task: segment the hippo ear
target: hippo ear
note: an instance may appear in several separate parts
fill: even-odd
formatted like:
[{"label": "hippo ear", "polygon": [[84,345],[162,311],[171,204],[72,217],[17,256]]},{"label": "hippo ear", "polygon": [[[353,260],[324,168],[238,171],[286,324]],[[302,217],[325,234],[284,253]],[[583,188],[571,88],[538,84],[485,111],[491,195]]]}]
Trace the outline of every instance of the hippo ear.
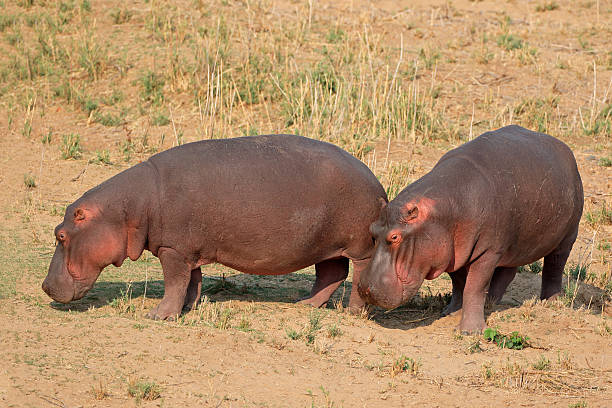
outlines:
[{"label": "hippo ear", "polygon": [[409,223],[417,218],[419,213],[419,210],[416,204],[412,203],[407,203],[401,210],[401,220],[405,223]]},{"label": "hippo ear", "polygon": [[74,213],[74,220],[75,222],[79,222],[87,219],[89,215],[88,211],[82,208],[77,208]]},{"label": "hippo ear", "polygon": [[80,208],[79,208],[75,210],[74,215],[74,220],[76,221],[80,221],[84,219],[85,219],[85,215],[82,209]]},{"label": "hippo ear", "polygon": [[378,199],[380,206],[381,212],[387,206],[388,202],[382,197],[378,197]]}]

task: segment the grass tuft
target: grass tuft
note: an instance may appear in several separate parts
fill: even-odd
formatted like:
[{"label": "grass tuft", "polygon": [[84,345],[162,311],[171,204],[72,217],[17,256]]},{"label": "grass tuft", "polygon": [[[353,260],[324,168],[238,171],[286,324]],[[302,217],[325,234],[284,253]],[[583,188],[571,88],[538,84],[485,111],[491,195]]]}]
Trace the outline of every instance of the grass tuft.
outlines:
[{"label": "grass tuft", "polygon": [[62,143],[60,148],[61,154],[62,159],[68,160],[69,159],[79,159],[82,155],[82,148],[80,144],[80,135],[71,133],[63,136]]},{"label": "grass tuft", "polygon": [[390,369],[390,373],[391,377],[394,377],[401,373],[406,372],[414,376],[418,375],[421,364],[413,358],[402,355],[394,361]]},{"label": "grass tuft", "polygon": [[551,11],[559,9],[559,5],[558,3],[554,1],[549,1],[551,2],[545,2],[537,6],[536,9],[537,12],[542,12]]},{"label": "grass tuft", "polygon": [[34,176],[28,173],[29,174],[24,174],[24,184],[27,189],[32,189],[36,187],[37,185]]},{"label": "grass tuft", "polygon": [[131,380],[128,385],[128,389],[127,392],[130,397],[134,398],[138,401],[144,400],[147,401],[152,401],[157,399],[161,397],[161,387],[154,382],[150,382],[139,380]]}]

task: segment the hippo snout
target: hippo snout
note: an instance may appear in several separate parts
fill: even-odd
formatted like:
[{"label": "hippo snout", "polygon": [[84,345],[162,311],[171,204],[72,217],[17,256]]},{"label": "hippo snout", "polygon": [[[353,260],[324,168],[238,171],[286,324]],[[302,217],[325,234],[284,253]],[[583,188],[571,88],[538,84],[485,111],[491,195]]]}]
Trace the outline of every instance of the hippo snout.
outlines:
[{"label": "hippo snout", "polygon": [[42,284],[42,288],[45,293],[54,300],[61,303],[68,303],[73,300],[74,296],[74,287],[70,281],[69,285],[68,282],[61,283],[49,276],[47,276]]},{"label": "hippo snout", "polygon": [[397,278],[394,273],[381,273],[374,276],[370,275],[361,280],[358,285],[358,290],[361,297],[369,304],[376,305],[388,309],[392,309],[397,307],[404,303],[403,294],[403,290],[401,282]]},{"label": "hippo snout", "polygon": [[56,247],[56,249],[51,262],[48,273],[42,284],[42,288],[45,293],[55,301],[63,303],[67,303],[74,299],[75,291],[75,287],[74,280],[68,271],[64,263],[64,255],[61,247]]}]

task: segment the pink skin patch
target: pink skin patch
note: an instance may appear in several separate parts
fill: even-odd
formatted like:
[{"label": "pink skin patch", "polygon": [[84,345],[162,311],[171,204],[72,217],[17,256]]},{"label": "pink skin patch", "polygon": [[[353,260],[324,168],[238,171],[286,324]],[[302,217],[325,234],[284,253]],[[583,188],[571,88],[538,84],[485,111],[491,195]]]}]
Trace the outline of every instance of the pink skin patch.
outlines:
[{"label": "pink skin patch", "polygon": [[[432,212],[436,202],[428,197],[422,197],[417,200],[407,202],[403,207],[401,212],[402,216],[402,222],[408,225],[412,225],[425,222],[429,217]],[[424,279],[432,280],[440,276],[444,271],[444,269],[432,268],[424,277]],[[396,262],[396,270],[398,277],[402,276],[400,272],[404,271],[405,263],[401,258],[404,258],[399,256]],[[428,257],[433,254],[420,253],[416,256]],[[391,237],[396,231],[392,231],[387,237]],[[393,243],[393,240],[388,239],[388,241]],[[415,232],[417,235],[421,232]]]},{"label": "pink skin patch", "polygon": [[[58,239],[64,243],[65,264],[68,272],[75,280],[89,283],[95,281],[104,267],[110,264],[121,266],[125,257],[122,243],[117,238],[117,234],[109,232],[106,228],[101,230],[94,224],[90,226],[91,220],[101,213],[97,207],[86,208],[80,207],[74,211],[74,225],[83,230],[79,234],[77,241],[70,243],[70,235],[62,229],[58,233]],[[60,240],[60,234],[64,235],[64,239]]]},{"label": "pink skin patch", "polygon": [[422,197],[417,200],[410,201],[406,203],[403,207],[401,211],[402,217],[402,222],[409,224],[420,222],[427,220],[432,210],[435,205],[435,201],[426,197]]}]

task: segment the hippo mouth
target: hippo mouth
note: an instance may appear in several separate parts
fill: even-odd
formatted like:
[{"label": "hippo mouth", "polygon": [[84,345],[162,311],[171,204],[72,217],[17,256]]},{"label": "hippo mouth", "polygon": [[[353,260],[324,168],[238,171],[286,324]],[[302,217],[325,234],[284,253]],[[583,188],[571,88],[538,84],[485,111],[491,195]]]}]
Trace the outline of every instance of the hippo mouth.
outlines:
[{"label": "hippo mouth", "polygon": [[42,286],[43,291],[51,298],[56,301],[62,303],[68,303],[75,298],[75,287],[74,280],[67,271],[65,273],[57,274],[48,274],[43,283]]},{"label": "hippo mouth", "polygon": [[47,276],[42,284],[42,288],[45,293],[54,300],[61,303],[68,303],[74,300],[80,299],[93,287],[93,282],[88,282],[81,280],[75,279],[69,270],[66,264],[62,248],[57,246],[51,262]]},{"label": "hippo mouth", "polygon": [[378,279],[369,282],[362,280],[358,286],[359,293],[364,300],[369,304],[375,305],[390,310],[401,306],[410,300],[418,291],[420,284],[416,285],[404,283],[396,275],[393,270],[389,272],[378,275]]}]

